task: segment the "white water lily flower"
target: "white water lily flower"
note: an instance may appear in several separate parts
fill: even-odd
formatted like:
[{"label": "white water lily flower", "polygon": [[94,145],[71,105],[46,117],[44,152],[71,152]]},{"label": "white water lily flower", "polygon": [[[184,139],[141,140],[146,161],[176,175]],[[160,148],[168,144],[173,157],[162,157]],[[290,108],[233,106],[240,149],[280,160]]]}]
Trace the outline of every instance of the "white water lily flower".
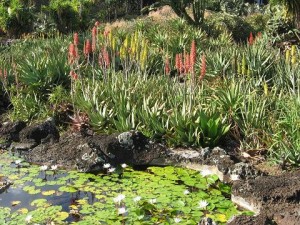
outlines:
[{"label": "white water lily flower", "polygon": [[114,202],[120,204],[121,201],[125,199],[125,195],[121,194],[119,195],[115,198],[113,200]]},{"label": "white water lily flower", "polygon": [[109,168],[112,166],[108,163],[106,164],[104,164],[103,167],[104,168],[108,169]]},{"label": "white water lily flower", "polygon": [[109,173],[113,173],[116,169],[112,167],[113,168],[109,168],[108,171]]},{"label": "white water lily flower", "polygon": [[150,198],[149,203],[153,204],[157,202],[158,201],[154,198],[155,199],[151,199]]},{"label": "white water lily flower", "polygon": [[121,164],[122,169],[123,168],[126,168],[127,166],[127,164],[123,163],[125,164]]},{"label": "white water lily flower", "polygon": [[132,200],[135,202],[137,202],[141,200],[141,196],[137,196]]},{"label": "white water lily flower", "polygon": [[191,192],[188,190],[184,190],[183,194],[186,195],[187,195]]},{"label": "white water lily flower", "polygon": [[177,223],[179,223],[181,220],[181,218],[176,218],[178,217],[174,218],[174,222]]},{"label": "white water lily flower", "polygon": [[128,211],[124,208],[126,207],[120,207],[122,208],[118,208],[118,214],[124,214]]},{"label": "white water lily flower", "polygon": [[26,222],[29,223],[30,223],[30,222],[32,219],[32,215],[28,215],[25,219]]},{"label": "white water lily flower", "polygon": [[58,166],[59,165],[51,165],[51,170],[57,170]]},{"label": "white water lily flower", "polygon": [[203,200],[202,199],[199,203],[199,204],[198,208],[202,209],[207,207],[209,203],[207,201]]},{"label": "white water lily flower", "polygon": [[20,160],[16,160],[15,163],[16,165],[20,165],[22,161],[23,160],[18,159]]},{"label": "white water lily flower", "polygon": [[213,174],[213,173],[210,169],[206,168],[203,168],[200,173],[203,177],[205,177]]},{"label": "white water lily flower", "polygon": [[47,165],[44,165],[40,167],[40,170],[45,171],[49,168],[48,167]]}]

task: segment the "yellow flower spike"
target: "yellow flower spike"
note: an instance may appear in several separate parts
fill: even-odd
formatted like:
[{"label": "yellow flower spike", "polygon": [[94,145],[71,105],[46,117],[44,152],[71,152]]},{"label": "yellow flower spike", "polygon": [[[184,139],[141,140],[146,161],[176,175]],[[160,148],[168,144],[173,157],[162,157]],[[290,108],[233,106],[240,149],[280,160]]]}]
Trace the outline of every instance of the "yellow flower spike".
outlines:
[{"label": "yellow flower spike", "polygon": [[288,65],[290,61],[290,56],[291,52],[288,48],[285,53],[285,61]]},{"label": "yellow flower spike", "polygon": [[265,81],[263,87],[264,89],[264,93],[266,97],[268,94],[268,86],[266,82]]},{"label": "yellow flower spike", "polygon": [[109,32],[108,37],[110,45],[112,46],[113,38],[112,32],[113,31]]},{"label": "yellow flower spike", "polygon": [[241,67],[242,71],[242,75],[246,75],[247,70],[246,65],[246,59],[244,54],[243,53],[242,64],[242,69]]},{"label": "yellow flower spike", "polygon": [[111,45],[112,50],[115,51],[116,47],[116,38],[113,37]]},{"label": "yellow flower spike", "polygon": [[129,36],[127,35],[124,41],[123,45],[126,50],[128,49],[129,41]]},{"label": "yellow flower spike", "polygon": [[297,61],[297,59],[296,55],[294,56],[292,56],[291,63],[293,65],[295,65]]},{"label": "yellow flower spike", "polygon": [[250,77],[251,73],[251,71],[249,67],[247,70],[247,76]]},{"label": "yellow flower spike", "polygon": [[136,30],[134,35],[134,39],[135,43],[138,43],[138,31]]},{"label": "yellow flower spike", "polygon": [[145,45],[146,41],[143,45],[140,58],[141,58],[140,63],[141,61],[141,67],[143,71],[145,69],[145,65],[147,58],[148,52],[148,48],[146,44]]},{"label": "yellow flower spike", "polygon": [[291,61],[292,65],[295,65],[297,61],[297,50],[296,45],[292,45],[291,52]]},{"label": "yellow flower spike", "polygon": [[126,57],[126,51],[124,45],[122,45],[120,49],[120,57],[121,59],[125,59]]},{"label": "yellow flower spike", "polygon": [[139,42],[140,44],[139,39],[139,34],[137,30],[134,35],[134,39],[136,52],[140,51],[139,50]]},{"label": "yellow flower spike", "polygon": [[130,47],[131,51],[131,55],[135,58],[136,48],[135,38],[133,36],[131,39]]}]

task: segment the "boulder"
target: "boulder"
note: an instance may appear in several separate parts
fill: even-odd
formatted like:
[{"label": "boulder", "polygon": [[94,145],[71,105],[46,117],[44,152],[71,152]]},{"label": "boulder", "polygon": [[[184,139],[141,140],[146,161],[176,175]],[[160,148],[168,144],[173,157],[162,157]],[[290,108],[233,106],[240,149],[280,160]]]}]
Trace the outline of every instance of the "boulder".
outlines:
[{"label": "boulder", "polygon": [[5,122],[0,125],[0,148],[5,148],[9,147],[12,142],[18,142],[19,140],[19,135],[20,131],[26,127],[26,123],[23,121],[19,121],[15,122]]},{"label": "boulder", "polygon": [[61,138],[59,142],[53,144],[49,143],[43,143],[35,147],[31,150],[25,153],[23,153],[26,160],[32,163],[43,164],[57,164],[68,169],[76,169],[82,172],[93,172],[102,170],[105,163],[109,163],[114,166],[124,163],[134,165],[148,165],[153,159],[162,157],[164,150],[162,146],[150,142],[142,133],[135,131],[130,131],[119,134],[105,135],[82,136],[82,135],[78,133],[66,134]]},{"label": "boulder", "polygon": [[53,118],[48,118],[47,120],[41,123],[28,126],[20,131],[19,137],[21,143],[34,143],[35,145],[42,144],[50,142],[50,143],[54,143],[59,141],[59,133],[55,125],[54,120]]},{"label": "boulder", "polygon": [[6,191],[12,183],[8,178],[4,177],[1,177],[0,175],[0,194]]}]

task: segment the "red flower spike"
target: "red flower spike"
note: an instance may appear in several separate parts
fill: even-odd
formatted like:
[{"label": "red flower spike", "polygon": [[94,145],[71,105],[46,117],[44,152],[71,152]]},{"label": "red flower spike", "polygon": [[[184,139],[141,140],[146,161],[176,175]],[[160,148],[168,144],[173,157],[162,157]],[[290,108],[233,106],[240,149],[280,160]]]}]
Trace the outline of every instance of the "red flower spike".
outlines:
[{"label": "red flower spike", "polygon": [[194,67],[195,63],[196,63],[196,59],[197,55],[196,56],[197,52],[195,39],[194,41],[193,39],[191,46],[190,55],[190,66],[192,69],[193,71]]},{"label": "red flower spike", "polygon": [[92,51],[92,47],[89,39],[87,39],[85,43],[84,50],[84,55],[87,57]]},{"label": "red flower spike", "polygon": [[72,43],[69,45],[69,49],[68,58],[69,64],[73,64],[74,63],[76,58],[77,58],[77,53],[75,45]]},{"label": "red flower spike", "polygon": [[94,26],[92,30],[92,52],[95,52],[96,50],[96,44],[97,30],[96,26]]},{"label": "red flower spike", "polygon": [[79,40],[78,33],[74,33],[73,38],[73,42],[76,47],[79,43]]},{"label": "red flower spike", "polygon": [[203,53],[201,61],[201,71],[199,79],[200,81],[203,80],[206,74],[206,57]]},{"label": "red flower spike", "polygon": [[70,75],[72,79],[77,80],[78,79],[78,75],[72,70],[70,71]]},{"label": "red flower spike", "polygon": [[185,70],[186,75],[190,70],[191,66],[190,59],[190,54],[187,53],[185,56],[185,69],[184,67]]},{"label": "red flower spike", "polygon": [[248,43],[249,45],[253,45],[254,41],[254,38],[252,32],[250,32],[249,39],[248,38]]},{"label": "red flower spike", "polygon": [[110,59],[109,54],[106,48],[103,48],[102,51],[102,53],[104,61],[104,62],[107,69],[110,65]]}]

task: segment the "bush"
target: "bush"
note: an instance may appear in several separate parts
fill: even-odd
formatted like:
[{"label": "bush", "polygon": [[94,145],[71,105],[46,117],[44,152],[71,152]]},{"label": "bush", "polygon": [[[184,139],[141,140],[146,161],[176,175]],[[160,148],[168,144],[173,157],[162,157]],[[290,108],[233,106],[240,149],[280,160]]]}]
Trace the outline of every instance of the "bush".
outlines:
[{"label": "bush", "polygon": [[91,0],[78,1],[80,0],[70,0],[66,1],[56,0],[51,0],[49,6],[43,8],[48,11],[56,23],[57,27],[60,32],[64,33],[77,30],[82,30],[87,29],[89,23],[88,23],[90,19],[89,14],[91,4]]},{"label": "bush", "polygon": [[215,13],[210,15],[207,19],[205,27],[209,35],[216,38],[217,37],[222,33],[226,32],[227,33],[232,33],[232,36],[235,41],[240,42],[245,42],[249,36],[250,32],[255,32],[255,29],[241,17],[225,14],[219,13]]},{"label": "bush", "polygon": [[31,5],[23,3],[24,2],[19,0],[11,1],[10,0],[5,2],[0,3],[0,29],[1,29],[6,32],[11,36],[19,36],[24,33],[27,33],[32,32],[33,28],[34,14],[34,9]]},{"label": "bush", "polygon": [[265,31],[267,26],[268,22],[270,16],[265,14],[257,13],[251,15],[247,17],[246,17],[245,21],[255,30],[255,33],[261,32]]}]

